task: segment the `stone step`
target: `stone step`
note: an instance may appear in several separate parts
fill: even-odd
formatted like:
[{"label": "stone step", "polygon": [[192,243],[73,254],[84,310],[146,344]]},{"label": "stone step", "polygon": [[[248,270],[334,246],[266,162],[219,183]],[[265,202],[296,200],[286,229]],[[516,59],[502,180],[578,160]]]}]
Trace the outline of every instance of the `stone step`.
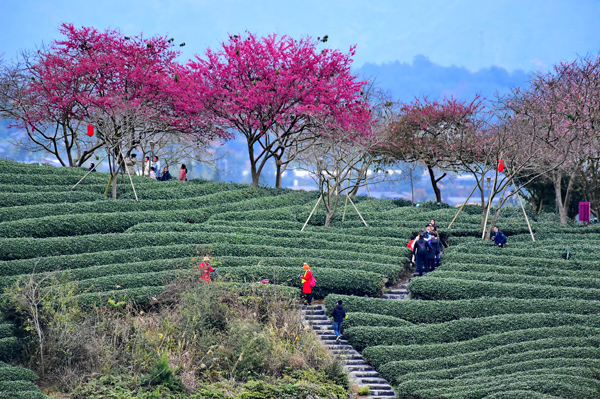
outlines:
[{"label": "stone step", "polygon": [[376,397],[374,398],[385,396],[383,397],[390,398],[395,397],[397,393],[392,390],[390,391],[376,391],[372,389],[371,390],[371,397]]},{"label": "stone step", "polygon": [[391,289],[387,291],[388,294],[399,295],[405,295],[409,294],[409,292],[408,290],[403,288],[404,289]]},{"label": "stone step", "polygon": [[357,358],[359,359],[349,359],[345,360],[345,365],[348,366],[358,366],[362,365],[367,366],[367,363],[361,358]]},{"label": "stone step", "polygon": [[325,311],[323,310],[314,310],[312,311],[302,311],[303,315],[308,316],[314,316],[321,315],[325,315]]},{"label": "stone step", "polygon": [[383,299],[396,300],[403,300],[408,298],[404,295],[396,295],[388,294],[384,294],[380,297]]},{"label": "stone step", "polygon": [[350,373],[354,373],[358,372],[363,373],[376,372],[374,368],[369,365],[365,363],[364,365],[354,366],[347,366],[346,368]]},{"label": "stone step", "polygon": [[384,384],[368,384],[371,390],[382,391],[388,391],[392,390],[393,392],[393,388],[388,384],[386,383]]},{"label": "stone step", "polygon": [[355,371],[354,370],[353,375],[356,379],[373,378],[379,378],[379,373],[375,371]]},{"label": "stone step", "polygon": [[328,321],[329,319],[324,315],[318,315],[314,316],[307,316],[306,315],[305,320],[310,321]]},{"label": "stone step", "polygon": [[385,379],[381,378],[357,378],[357,381],[362,385],[369,385],[373,384],[377,385],[379,384],[383,385],[387,384],[389,385]]}]

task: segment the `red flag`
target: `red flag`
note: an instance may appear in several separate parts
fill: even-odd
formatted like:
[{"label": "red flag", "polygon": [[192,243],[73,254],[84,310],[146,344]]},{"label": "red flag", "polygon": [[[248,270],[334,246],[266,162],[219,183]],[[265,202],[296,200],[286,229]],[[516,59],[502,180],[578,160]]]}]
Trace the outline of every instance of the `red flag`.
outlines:
[{"label": "red flag", "polygon": [[498,170],[499,172],[503,172],[504,168],[504,163],[503,159],[500,159],[499,162],[498,166]]},{"label": "red flag", "polygon": [[89,124],[91,125],[88,125],[87,130],[87,135],[91,137],[92,136],[94,135],[94,129],[93,125]]}]

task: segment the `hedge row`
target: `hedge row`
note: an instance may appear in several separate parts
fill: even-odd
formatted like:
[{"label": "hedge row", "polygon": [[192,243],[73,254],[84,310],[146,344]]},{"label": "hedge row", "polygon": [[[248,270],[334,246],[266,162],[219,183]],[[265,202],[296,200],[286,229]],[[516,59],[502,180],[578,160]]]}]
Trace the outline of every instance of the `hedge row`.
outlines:
[{"label": "hedge row", "polygon": [[180,270],[167,270],[167,271],[143,273],[133,273],[107,276],[75,281],[79,292],[101,292],[115,290],[160,286],[165,286],[176,279],[183,272]]},{"label": "hedge row", "polygon": [[138,223],[151,221],[170,220],[177,220],[190,223],[203,223],[212,213],[209,209],[202,209],[165,211],[145,211],[121,213],[96,213],[50,216],[33,219],[25,219],[9,222],[0,223],[0,237],[15,238],[31,237],[37,238],[78,236],[92,234],[98,234],[119,233]]},{"label": "hedge row", "polygon": [[[313,290],[313,296],[319,298],[332,293],[376,296],[381,294],[384,286],[384,281],[380,274],[370,272],[355,270],[345,270],[322,268],[314,269],[314,275],[317,283]],[[218,270],[218,275],[222,277],[226,280],[238,282],[257,282],[267,278],[273,283],[301,288],[301,279],[297,276],[301,274],[298,269],[283,267],[253,266],[245,267],[226,267]]]},{"label": "hedge row", "polygon": [[268,266],[290,267],[300,268],[303,263],[307,263],[316,270],[320,268],[337,268],[343,270],[359,270],[373,272],[382,275],[388,280],[388,284],[395,284],[399,279],[404,268],[400,265],[395,265],[363,261],[344,260],[336,259],[314,258],[309,256],[299,257],[292,257],[290,256],[282,257],[249,256],[247,257],[223,255],[221,250],[221,255],[216,258],[217,261],[228,267],[253,265]]},{"label": "hedge row", "polygon": [[357,327],[346,329],[344,334],[354,348],[360,351],[369,346],[386,345],[428,344],[461,341],[475,338],[487,334],[504,332],[513,330],[546,327],[554,327],[568,325],[579,325],[591,327],[600,327],[600,319],[595,315],[582,315],[559,313],[544,314],[536,313],[532,314],[503,315],[468,319],[462,319],[438,324],[418,325],[407,327]]},{"label": "hedge row", "polygon": [[475,318],[499,315],[538,313],[551,313],[556,312],[589,315],[600,314],[600,300],[590,301],[564,298],[548,299],[484,298],[479,298],[468,300],[444,301],[394,301],[372,298],[364,298],[353,296],[331,295],[325,299],[325,306],[329,309],[333,309],[337,300],[342,299],[347,312],[363,312],[388,315],[407,320],[414,323],[440,323],[465,318]]},{"label": "hedge row", "polygon": [[20,380],[25,381],[29,381],[33,382],[37,380],[38,376],[32,371],[28,369],[21,367],[0,367],[0,381],[18,381]]},{"label": "hedge row", "polygon": [[569,298],[589,300],[596,300],[600,298],[600,290],[591,288],[577,288],[552,285],[532,284],[524,284],[469,280],[450,278],[437,278],[433,276],[422,278],[413,279],[408,287],[413,298],[431,300],[446,300],[469,299],[481,297],[505,297],[522,299],[553,298]]},{"label": "hedge row", "polygon": [[[547,367],[553,364],[559,366],[580,366],[586,363],[600,365],[600,360],[595,358],[600,350],[595,347],[558,347],[549,349],[527,351],[522,353],[500,355],[495,358],[471,364],[458,365],[454,366],[449,365],[447,369],[433,369],[429,370],[423,369],[423,362],[407,362],[401,361],[388,363],[381,367],[382,374],[389,375],[395,375],[394,381],[397,385],[407,380],[418,379],[429,379],[448,380],[458,378],[469,379],[486,376],[495,376],[504,374],[508,371],[516,371],[520,372],[534,370],[545,366]],[[411,365],[416,369],[410,370]],[[577,363],[578,359],[582,363]]]},{"label": "hedge row", "polygon": [[[157,259],[134,262],[108,264],[99,262],[95,257],[88,255],[81,255],[89,260],[94,266],[76,268],[84,262],[72,262],[65,267],[60,265],[67,261],[62,257],[62,261],[56,262],[57,267],[49,270],[57,272],[56,276],[60,281],[62,272],[68,273],[68,278],[81,280],[113,275],[136,273],[144,273],[194,267],[199,263],[199,259],[191,256],[179,257],[168,257],[163,259],[164,253],[151,253],[152,257],[157,255]],[[277,258],[220,256],[216,258],[217,264],[216,268],[222,267],[249,266],[270,266],[294,268],[298,271],[303,263],[307,262],[316,270],[323,268],[336,268],[342,270],[359,270],[377,273],[389,278],[392,283],[396,281],[402,270],[398,266],[365,262],[330,260],[315,258]],[[28,273],[6,276],[0,281],[0,290],[13,284],[19,280],[29,278],[32,273]],[[42,272],[39,263],[36,268],[37,276],[40,279],[49,273]],[[124,260],[118,254],[112,253],[109,259],[115,262]],[[194,248],[188,248],[186,252],[191,253]],[[46,268],[49,263],[45,263],[42,268]],[[42,258],[41,261],[47,260],[53,258]],[[183,249],[179,252],[185,253],[187,249]],[[134,255],[128,253],[124,255]],[[37,266],[33,264],[31,268]]]},{"label": "hedge row", "polygon": [[534,345],[538,342],[555,342],[555,340],[567,340],[585,338],[591,336],[598,336],[600,329],[590,327],[574,326],[561,326],[563,327],[539,328],[510,331],[502,333],[485,335],[471,340],[439,344],[415,345],[373,346],[365,348],[362,354],[369,363],[376,367],[392,361],[405,360],[425,360],[453,356],[480,351],[492,350],[499,347],[522,347],[527,348],[530,343]]},{"label": "hedge row", "polygon": [[531,375],[527,373],[519,373],[515,375],[511,375],[504,377],[489,377],[477,379],[458,379],[446,381],[442,380],[410,380],[396,387],[396,392],[400,398],[436,399],[443,398],[448,399],[485,398],[492,394],[496,394],[503,391],[531,391],[543,394],[543,398],[552,397],[575,399],[588,399],[593,397],[595,390],[591,385],[590,379],[586,379],[571,375]]},{"label": "hedge row", "polygon": [[342,328],[344,329],[361,326],[397,327],[414,325],[412,323],[405,320],[390,316],[367,313],[354,312],[356,313],[349,313],[347,319],[342,324]]},{"label": "hedge row", "polygon": [[371,244],[375,243],[380,244],[384,243],[387,245],[398,247],[403,247],[407,244],[404,239],[400,239],[387,237],[385,240],[374,240],[373,237],[362,235],[340,234],[337,230],[304,232],[299,229],[287,230],[274,229],[270,227],[250,226],[246,226],[240,227],[228,225],[195,224],[175,223],[145,223],[130,228],[127,232],[142,232],[181,231],[189,232],[200,231],[209,232],[253,234],[264,236],[269,236],[302,239],[307,237],[329,241],[339,241],[366,244]]},{"label": "hedge row", "polygon": [[[93,266],[107,265],[109,271],[118,262],[130,263],[146,261],[153,270],[159,265],[159,261],[163,259],[183,258],[180,264],[185,265],[191,262],[197,262],[197,245],[187,244],[150,247],[141,247],[122,250],[108,251],[31,259],[0,262],[0,269],[8,276],[19,274],[41,273],[62,270],[67,270],[89,268]],[[364,264],[367,271],[370,265],[379,265],[382,269],[384,264],[368,262],[373,256],[337,251],[291,249],[281,247],[240,245],[214,244],[212,248],[217,260],[240,259],[249,258],[248,264],[258,264],[254,259],[273,259],[274,264],[278,259],[291,262],[297,267],[305,261],[317,268],[322,267],[338,267],[341,263],[348,267],[354,264]],[[239,263],[232,263],[228,263],[225,265],[234,265]],[[394,267],[401,268],[400,266],[390,265]],[[153,261],[158,263],[152,266]],[[14,281],[14,276],[10,282]]]},{"label": "hedge row", "polygon": [[[443,267],[436,270],[436,274],[441,273],[465,272],[493,274],[499,276],[500,279],[503,276],[507,277],[515,275],[520,278],[527,279],[531,277],[539,278],[552,276],[557,277],[569,277],[574,275],[573,270],[565,270],[550,264],[545,267],[539,267],[526,265],[518,266],[501,266],[473,263],[468,263],[448,262],[444,255]],[[594,278],[600,278],[600,271],[590,270],[585,270],[585,275]]]},{"label": "hedge row", "polygon": [[49,397],[45,395],[38,391],[11,392],[0,392],[0,399],[49,399]]},{"label": "hedge row", "polygon": [[490,265],[490,267],[497,266],[507,266],[527,268],[535,268],[543,270],[549,267],[564,270],[595,270],[598,264],[597,260],[584,261],[584,260],[557,258],[547,259],[549,258],[513,256],[509,253],[496,256],[497,252],[485,254],[470,254],[467,256],[451,247],[444,251],[444,268],[447,263],[460,263],[469,264],[469,263]]},{"label": "hedge row", "polygon": [[548,270],[546,275],[542,277],[520,274],[521,268],[514,268],[513,273],[509,274],[500,274],[496,272],[492,266],[488,272],[462,271],[458,271],[454,269],[447,270],[446,264],[443,270],[435,270],[435,273],[430,274],[426,277],[437,278],[446,278],[466,280],[484,281],[502,283],[528,284],[539,285],[551,285],[559,287],[572,287],[583,288],[600,289],[600,272],[596,271],[586,272],[582,272],[575,275],[563,276],[555,276],[554,271]]},{"label": "hedge row", "polygon": [[[0,248],[0,260],[26,259],[43,256],[52,256],[134,248],[144,246],[161,246],[190,243],[210,245],[226,251],[228,255],[243,256],[320,256],[332,259],[367,261],[378,263],[398,264],[406,258],[410,251],[406,248],[392,248],[381,245],[373,245],[329,242],[308,238],[303,239],[271,238],[265,239],[261,236],[253,235],[208,233],[178,233],[164,232],[151,234],[140,233],[124,234],[94,234],[81,237],[53,237],[40,239],[32,238],[21,238],[3,239]],[[185,216],[185,211],[164,211],[172,217],[176,215]],[[189,218],[196,212],[199,219],[205,211],[186,211]],[[255,245],[259,243],[268,243],[272,248],[266,245]],[[260,248],[266,248],[265,253],[261,252]],[[215,251],[215,255],[222,254]],[[227,246],[232,249],[227,251]]]},{"label": "hedge row", "polygon": [[508,364],[540,358],[559,357],[571,357],[562,355],[568,352],[573,354],[582,349],[598,349],[600,342],[600,337],[585,337],[575,338],[555,338],[523,342],[495,347],[490,349],[468,353],[422,360],[404,359],[397,359],[381,364],[373,365],[377,367],[387,363],[394,363],[395,374],[400,375],[412,374],[408,378],[417,378],[416,373],[423,373],[422,378],[459,378],[463,373],[484,368],[490,368],[502,364]]},{"label": "hedge row", "polygon": [[184,245],[150,246],[118,250],[111,250],[92,253],[85,253],[73,255],[67,255],[51,256],[39,258],[23,259],[0,262],[0,269],[4,276],[24,275],[34,273],[41,273],[86,268],[93,266],[117,264],[121,262],[127,263],[176,258],[182,258],[187,257],[189,261],[194,255],[196,245],[192,244],[186,244]]},{"label": "hedge row", "polygon": [[460,245],[456,246],[451,250],[463,253],[463,255],[479,254],[480,255],[487,254],[496,258],[506,256],[531,257],[544,258],[550,260],[564,259],[567,249],[571,249],[570,259],[575,260],[583,260],[592,261],[597,260],[600,255],[600,249],[596,243],[591,242],[583,245],[571,248],[567,243],[563,248],[549,247],[540,247],[528,249],[520,248],[511,248],[509,243],[506,248],[495,247],[490,242],[485,245]]},{"label": "hedge row", "polygon": [[9,393],[13,393],[31,391],[39,391],[36,385],[29,381],[4,381],[0,380],[0,391],[4,394]]},{"label": "hedge row", "polygon": [[0,208],[0,221],[12,221],[22,219],[29,219],[70,214],[110,213],[117,212],[184,210],[202,208],[227,203],[235,203],[253,198],[273,195],[267,190],[255,189],[229,191],[182,199],[176,201],[170,200],[144,200],[138,201],[130,200],[82,202],[73,204],[67,203],[33,205],[8,208]]},{"label": "hedge row", "polygon": [[[27,206],[45,203],[47,204],[62,203],[76,203],[86,201],[102,201],[106,199],[102,194],[93,193],[84,191],[80,192],[48,192],[43,191],[39,192],[23,193],[0,192],[0,208],[23,206]],[[4,220],[0,216],[0,220]]]}]

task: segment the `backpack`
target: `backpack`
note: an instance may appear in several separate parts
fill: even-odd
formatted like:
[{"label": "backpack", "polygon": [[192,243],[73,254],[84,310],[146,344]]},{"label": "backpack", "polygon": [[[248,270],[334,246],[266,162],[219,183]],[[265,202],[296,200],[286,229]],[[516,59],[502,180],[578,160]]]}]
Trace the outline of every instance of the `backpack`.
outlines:
[{"label": "backpack", "polygon": [[313,277],[312,277],[309,283],[311,287],[315,287],[317,280]]}]

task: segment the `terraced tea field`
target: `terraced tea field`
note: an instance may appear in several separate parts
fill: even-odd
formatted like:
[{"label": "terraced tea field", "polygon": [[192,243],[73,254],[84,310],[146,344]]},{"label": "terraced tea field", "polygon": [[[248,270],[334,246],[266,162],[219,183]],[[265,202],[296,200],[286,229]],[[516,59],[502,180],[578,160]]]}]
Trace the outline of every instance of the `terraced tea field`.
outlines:
[{"label": "terraced tea field", "polygon": [[[135,202],[131,189],[121,184],[116,202],[103,197],[109,175],[95,172],[74,190],[70,189],[86,171],[19,164],[1,160],[0,173],[0,287],[4,288],[34,272],[38,279],[52,272],[76,281],[81,305],[105,304],[109,299],[145,302],[162,292],[167,284],[196,267],[202,252],[211,249],[219,277],[242,283],[269,279],[271,283],[300,288],[299,275],[303,261],[310,264],[318,281],[315,293],[331,309],[335,300],[342,297],[349,315],[343,334],[396,388],[400,398],[502,398],[534,397],[594,398],[597,381],[591,368],[600,368],[599,346],[600,274],[599,228],[566,228],[542,219],[532,222],[538,241],[532,244],[520,210],[506,209],[499,223],[509,238],[509,246],[501,250],[479,240],[480,209],[468,206],[451,230],[439,229],[448,245],[441,268],[425,277],[413,279],[409,287],[414,300],[394,301],[379,299],[385,289],[399,282],[408,262],[407,240],[433,218],[444,228],[454,218],[455,209],[428,204],[413,209],[408,201],[356,198],[357,206],[371,227],[365,228],[357,215],[349,208],[343,223],[341,211],[329,229],[322,226],[325,217],[318,213],[304,232],[300,231],[319,193],[192,180],[188,182],[159,182],[136,177],[134,181],[140,201]],[[11,366],[19,349],[11,324],[0,324],[0,385],[0,397],[42,397],[33,384],[34,374],[26,370]],[[563,259],[568,248],[572,258]]]}]

